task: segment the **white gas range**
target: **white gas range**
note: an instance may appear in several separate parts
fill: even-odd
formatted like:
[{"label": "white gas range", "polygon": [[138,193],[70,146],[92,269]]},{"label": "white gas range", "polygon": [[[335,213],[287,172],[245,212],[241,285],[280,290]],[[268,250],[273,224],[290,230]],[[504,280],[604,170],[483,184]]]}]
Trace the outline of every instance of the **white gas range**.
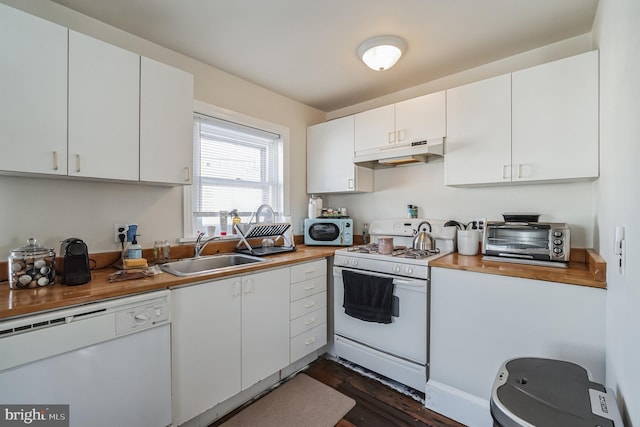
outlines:
[{"label": "white gas range", "polygon": [[[387,219],[371,221],[370,228],[372,241],[370,245],[340,249],[335,252],[333,273],[334,277],[334,338],[336,355],[418,390],[423,391],[428,377],[428,342],[429,282],[430,278],[429,261],[455,250],[456,227],[444,227],[445,220],[425,219]],[[432,229],[430,235],[436,239],[436,252],[415,251],[411,250],[413,239],[419,224],[424,221],[428,221]],[[383,237],[393,237],[393,252],[385,255],[378,253],[376,243]]]}]

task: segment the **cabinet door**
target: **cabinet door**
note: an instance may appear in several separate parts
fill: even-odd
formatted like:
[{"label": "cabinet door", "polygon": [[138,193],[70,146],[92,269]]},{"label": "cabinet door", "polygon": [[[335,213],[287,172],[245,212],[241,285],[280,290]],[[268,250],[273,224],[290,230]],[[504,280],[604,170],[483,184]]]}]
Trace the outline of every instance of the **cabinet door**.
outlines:
[{"label": "cabinet door", "polygon": [[507,74],[455,88],[447,90],[447,138],[445,146],[445,185],[477,184],[507,182],[511,181],[511,75]]},{"label": "cabinet door", "polygon": [[513,181],[525,181],[590,178],[598,177],[598,51],[593,51],[513,73],[513,143],[512,147]]},{"label": "cabinet door", "polygon": [[67,29],[0,3],[0,26],[2,33],[0,40],[0,74],[0,127],[2,134],[0,141],[0,170],[9,171],[67,175]]},{"label": "cabinet door", "polygon": [[534,356],[571,360],[590,370],[594,381],[603,383],[605,370],[605,310],[606,290],[594,288],[441,268],[431,268],[431,299],[439,303],[431,305],[430,330],[430,379],[489,401],[496,372],[501,363],[512,357]]},{"label": "cabinet door", "polygon": [[407,100],[396,104],[395,111],[396,147],[409,146],[412,142],[423,141],[434,138],[441,138],[446,135],[445,108],[445,91],[439,92]]},{"label": "cabinet door", "polygon": [[272,374],[289,365],[289,301],[290,273],[288,268],[279,269],[243,276],[242,281],[242,386],[243,390]]},{"label": "cabinet door", "polygon": [[139,180],[139,83],[140,57],[136,54],[70,30],[69,35],[69,137],[68,145],[69,175],[96,178],[132,180]]},{"label": "cabinet door", "polygon": [[142,56],[141,61],[140,94],[140,181],[174,184],[190,184],[193,159],[193,76],[183,71]]},{"label": "cabinet door", "polygon": [[373,174],[371,170],[354,165],[352,160],[354,155],[354,116],[348,116],[312,126],[307,128],[307,193],[311,194],[339,192],[361,192],[373,190]]},{"label": "cabinet door", "polygon": [[355,150],[356,154],[363,154],[386,149],[392,149],[396,143],[395,132],[395,106],[392,104],[356,114],[355,115]]},{"label": "cabinet door", "polygon": [[171,295],[172,315],[172,389],[173,424],[178,425],[198,415],[241,391],[241,277],[236,277],[182,288],[173,290]]}]

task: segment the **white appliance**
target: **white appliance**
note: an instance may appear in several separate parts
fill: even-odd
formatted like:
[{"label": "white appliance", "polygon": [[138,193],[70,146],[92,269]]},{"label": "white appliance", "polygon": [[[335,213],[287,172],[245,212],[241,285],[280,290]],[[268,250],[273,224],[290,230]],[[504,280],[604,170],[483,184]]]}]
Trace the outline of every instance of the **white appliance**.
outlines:
[{"label": "white appliance", "polygon": [[[423,391],[428,377],[428,358],[429,284],[430,276],[429,261],[453,251],[456,227],[444,227],[445,220],[421,219],[387,219],[372,221],[370,225],[371,245],[340,249],[335,252],[334,265],[334,339],[336,355],[418,390]],[[352,272],[371,277],[372,282],[380,278],[390,278],[393,284],[393,312],[390,323],[381,323],[354,317],[346,313],[344,272]],[[414,234],[422,221],[428,221],[432,227],[431,235],[436,239],[436,252],[415,251],[411,249]],[[377,252],[377,239],[383,237],[393,237],[394,249],[391,254],[384,255]]]},{"label": "white appliance", "polygon": [[0,322],[0,403],[7,404],[25,405],[25,410],[34,405],[68,404],[70,426],[144,426],[155,427],[171,425],[171,379],[169,290],[155,292],[74,307]]}]

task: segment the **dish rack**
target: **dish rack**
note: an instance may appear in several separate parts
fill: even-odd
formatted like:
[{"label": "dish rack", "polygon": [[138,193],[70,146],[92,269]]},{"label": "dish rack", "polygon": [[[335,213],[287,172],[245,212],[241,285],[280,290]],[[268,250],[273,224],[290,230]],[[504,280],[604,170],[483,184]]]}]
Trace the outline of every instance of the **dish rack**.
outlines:
[{"label": "dish rack", "polygon": [[[236,251],[242,253],[246,253],[251,255],[260,256],[286,252],[295,251],[295,247],[293,243],[285,234],[291,227],[290,223],[282,222],[284,223],[256,223],[247,225],[239,224],[235,224],[234,227],[240,239],[237,245]],[[274,245],[266,247],[261,246],[253,248],[247,239],[260,239],[269,238],[273,238]],[[283,245],[279,246],[275,245],[281,237],[283,241]]]}]

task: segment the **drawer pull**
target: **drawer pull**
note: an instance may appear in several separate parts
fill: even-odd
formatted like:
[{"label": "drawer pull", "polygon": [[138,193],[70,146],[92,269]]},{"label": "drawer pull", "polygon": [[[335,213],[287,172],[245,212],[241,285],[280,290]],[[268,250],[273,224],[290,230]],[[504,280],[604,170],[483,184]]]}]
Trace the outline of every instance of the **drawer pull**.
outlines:
[{"label": "drawer pull", "polygon": [[310,269],[312,270],[306,270],[304,274],[311,274],[315,272],[317,270],[313,269]]},{"label": "drawer pull", "polygon": [[53,170],[58,170],[58,153],[57,151],[53,151]]},{"label": "drawer pull", "polygon": [[311,290],[315,288],[315,283],[314,285],[308,286],[303,289],[307,290]]},{"label": "drawer pull", "polygon": [[306,308],[310,308],[314,306],[315,306],[315,301],[314,301],[310,303],[305,305],[304,307]]},{"label": "drawer pull", "polygon": [[314,343],[316,341],[315,338],[311,338],[305,341],[305,345],[309,345]]},{"label": "drawer pull", "polygon": [[309,325],[315,322],[315,318],[310,318],[312,319],[309,319],[305,321],[305,325]]},{"label": "drawer pull", "polygon": [[81,171],[81,159],[79,154],[76,154],[75,159],[76,157],[76,173],[80,173]]}]

